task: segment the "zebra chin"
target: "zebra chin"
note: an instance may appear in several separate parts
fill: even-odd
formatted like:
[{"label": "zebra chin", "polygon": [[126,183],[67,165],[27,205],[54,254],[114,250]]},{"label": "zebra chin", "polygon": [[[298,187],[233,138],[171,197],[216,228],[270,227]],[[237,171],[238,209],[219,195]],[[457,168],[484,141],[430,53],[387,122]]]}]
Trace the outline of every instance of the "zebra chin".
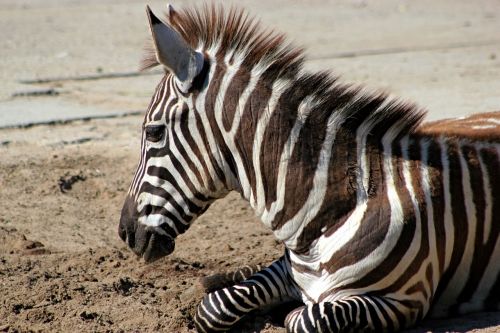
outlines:
[{"label": "zebra chin", "polygon": [[167,234],[167,233],[161,226],[148,226],[138,222],[138,217],[135,211],[135,206],[133,200],[128,197],[122,209],[118,231],[120,237],[132,250],[135,254],[143,258],[148,264],[170,254],[174,251],[175,245],[175,239]]}]

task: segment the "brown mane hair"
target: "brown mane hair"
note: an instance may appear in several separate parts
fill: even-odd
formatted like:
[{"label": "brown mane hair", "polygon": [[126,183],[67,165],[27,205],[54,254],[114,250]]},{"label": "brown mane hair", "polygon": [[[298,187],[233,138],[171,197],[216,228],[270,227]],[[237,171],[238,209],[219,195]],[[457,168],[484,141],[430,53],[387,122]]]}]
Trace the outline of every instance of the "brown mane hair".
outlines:
[{"label": "brown mane hair", "polygon": [[[190,7],[175,12],[171,15],[166,15],[165,22],[181,34],[191,47],[195,49],[204,51],[218,46],[217,56],[218,60],[225,56],[231,50],[236,55],[244,54],[243,66],[251,67],[260,64],[281,69],[282,74],[288,77],[295,77],[304,62],[303,50],[286,43],[285,35],[268,29],[264,29],[261,24],[244,10],[231,7],[227,12],[222,5],[206,4],[198,8]],[[159,65],[152,48],[152,43],[149,43],[148,49],[142,62],[141,69],[146,69]]]}]

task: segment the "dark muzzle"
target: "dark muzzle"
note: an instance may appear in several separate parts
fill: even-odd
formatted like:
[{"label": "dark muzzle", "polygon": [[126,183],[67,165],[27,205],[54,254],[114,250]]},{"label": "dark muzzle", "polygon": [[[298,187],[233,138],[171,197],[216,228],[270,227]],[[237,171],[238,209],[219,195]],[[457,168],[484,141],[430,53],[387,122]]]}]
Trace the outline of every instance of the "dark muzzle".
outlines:
[{"label": "dark muzzle", "polygon": [[143,257],[145,261],[149,263],[161,258],[172,253],[175,247],[175,240],[160,226],[153,227],[140,224],[137,219],[138,218],[135,207],[134,201],[128,196],[122,210],[118,231],[120,238],[127,243],[130,248],[139,256]]}]

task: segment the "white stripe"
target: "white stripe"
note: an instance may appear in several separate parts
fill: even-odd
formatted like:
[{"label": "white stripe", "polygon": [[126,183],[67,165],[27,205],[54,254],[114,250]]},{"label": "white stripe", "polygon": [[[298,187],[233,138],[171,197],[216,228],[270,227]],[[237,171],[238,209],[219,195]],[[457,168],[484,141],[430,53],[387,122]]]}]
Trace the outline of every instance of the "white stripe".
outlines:
[{"label": "white stripe", "polygon": [[449,265],[454,245],[454,225],[453,221],[451,204],[450,181],[450,167],[448,157],[448,145],[445,138],[440,137],[439,141],[441,152],[442,175],[443,183],[444,203],[445,201],[444,210],[444,221],[446,242],[445,251],[444,269],[447,269]]},{"label": "white stripe", "polygon": [[[409,156],[409,137],[405,136],[401,141],[401,147],[403,162],[403,176],[406,188],[411,200],[415,222],[415,232],[409,248],[398,265],[398,271],[401,275],[405,271],[414,260],[422,246],[422,242],[428,241],[422,239],[424,225],[421,219],[420,205],[416,196],[415,189],[413,185],[411,172],[410,171],[410,164],[411,162]],[[424,259],[417,273],[410,277],[405,283],[401,290],[402,291],[415,284],[421,282],[427,285],[426,280],[425,273],[428,261]],[[421,300],[424,305],[424,314],[428,309],[429,299],[423,299]],[[407,297],[415,301],[423,294],[418,294],[408,295]],[[400,263],[404,263],[405,269],[401,267]],[[432,230],[428,230],[428,234],[433,232]],[[400,297],[393,297],[400,300]],[[392,298],[393,294],[388,295]],[[430,247],[430,243],[426,245]],[[428,293],[429,297],[432,294]],[[431,248],[429,251],[432,252]]]},{"label": "white stripe", "polygon": [[[177,136],[180,142],[180,146],[183,148],[190,159],[193,163],[195,168],[199,171],[203,184],[200,184],[195,174],[189,169],[186,161],[180,152],[175,143],[173,139],[170,139],[169,147],[172,152],[177,158],[180,164],[184,166],[186,172],[185,173],[188,177],[190,181],[196,189],[200,192],[204,192],[208,185],[208,180],[207,176],[204,171],[201,163],[197,156],[191,148],[191,144],[187,141],[181,128],[181,122],[171,118],[174,116],[174,112],[170,112],[171,117],[170,121],[174,123],[174,129]],[[188,117],[188,129],[190,123],[195,122],[195,117]],[[192,103],[187,103],[189,109],[192,107]],[[199,146],[199,142],[195,142],[192,144]],[[191,131],[190,132],[191,137],[195,137]]]},{"label": "white stripe", "polygon": [[[199,206],[203,206],[205,203],[195,198],[194,194],[190,192],[189,188],[180,172],[174,165],[169,155],[161,158],[150,158],[150,165],[164,168],[171,174],[173,178],[177,181],[179,188],[184,190],[184,195],[191,199],[193,203]],[[151,176],[145,174],[143,178],[143,182],[148,182],[154,186],[160,187],[164,189],[171,195],[174,197],[175,201],[179,203],[183,208],[184,212],[188,215],[193,215],[184,201],[181,193],[177,191],[177,189],[168,182],[155,176]],[[185,174],[189,173],[189,169],[187,169],[184,173]]]},{"label": "white stripe", "polygon": [[[234,63],[230,64],[230,60],[233,54],[227,54],[224,58],[224,62],[226,70],[221,80],[215,101],[214,110],[215,117],[218,127],[223,134],[224,132],[223,138],[230,151],[232,152],[234,157],[237,150],[233,140],[227,134],[224,128],[223,119],[225,116],[225,108],[228,108],[224,104],[225,97],[228,91],[229,87],[238,71],[240,68],[241,63],[244,59],[238,57],[233,59]],[[224,172],[229,183],[228,185],[230,189],[234,189],[238,188],[238,182],[237,175],[233,175],[231,170],[228,167]],[[235,117],[236,115],[236,110],[235,111]],[[232,177],[228,176],[232,175]]]},{"label": "white stripe", "polygon": [[492,206],[493,208],[491,190],[490,177],[481,154],[482,145],[476,146],[478,154],[478,159],[483,179],[483,188],[485,195],[485,216],[483,236],[483,245],[486,244],[491,231],[493,219],[492,218]]},{"label": "white stripe", "polygon": [[180,234],[175,224],[175,222],[161,214],[151,214],[146,216],[142,216],[138,218],[138,223],[141,224],[148,226],[155,227],[162,226],[160,225],[166,224],[171,228],[172,228],[175,233],[175,235],[170,235],[170,234],[167,236],[174,237],[175,237]]},{"label": "white stripe", "polygon": [[140,211],[147,205],[149,204],[150,205],[159,206],[159,207],[163,206],[166,202],[165,198],[158,196],[154,194],[145,192],[141,192],[138,198],[137,203],[137,210]]},{"label": "white stripe", "polygon": [[[251,278],[246,280],[246,282],[249,282],[253,284],[253,285],[249,287],[245,286],[242,286],[253,292],[253,296],[257,298],[260,304],[261,305],[265,304],[269,304],[269,303],[271,299],[269,294],[265,291],[265,287],[262,283]],[[261,299],[259,293],[254,289],[256,289],[259,288],[263,291],[264,299]],[[240,286],[237,285],[236,284],[235,288]]]},{"label": "white stripe", "polygon": [[269,210],[264,210],[261,219],[265,226],[271,227],[271,224],[278,212],[281,211],[284,206],[284,201],[286,186],[285,182],[288,169],[288,163],[292,154],[302,128],[310,113],[313,106],[313,101],[312,97],[306,97],[299,105],[297,118],[285,145],[282,153],[280,157],[277,180],[276,199],[270,206]]},{"label": "white stripe", "polygon": [[[387,321],[383,315],[382,314],[379,307],[378,303],[375,302],[372,297],[363,297],[365,302],[365,306],[367,307],[366,303],[370,303],[371,304],[373,309],[375,309],[376,314],[375,316],[381,321],[382,327],[387,327]],[[370,320],[368,321],[370,328],[374,328],[373,322],[374,321]],[[371,320],[371,315],[370,311],[366,311],[366,313],[370,313],[370,318]],[[383,302],[384,301],[380,302],[383,303]]]},{"label": "white stripe", "polygon": [[[233,313],[234,312],[229,311],[227,307],[225,305],[221,297],[219,292],[215,292],[210,295],[215,294],[218,300],[220,305],[220,309],[226,314],[224,315],[228,315],[235,318],[236,319],[231,322],[234,323],[238,320],[239,320],[240,316]],[[218,313],[220,313],[217,308]]]},{"label": "white stripe", "polygon": [[274,231],[275,237],[283,241],[288,248],[293,250],[297,247],[298,238],[303,232],[304,228],[312,221],[319,211],[323,203],[326,194],[328,182],[328,172],[330,168],[330,162],[332,151],[332,147],[334,143],[336,135],[343,122],[344,118],[333,112],[329,117],[326,131],[326,135],[321,148],[316,169],[313,180],[313,186],[304,204],[294,217],[285,223],[282,228]]},{"label": "white stripe", "polygon": [[[269,284],[272,288],[274,293],[275,291],[274,297],[279,297],[288,296],[289,294],[285,289],[285,287],[282,282],[280,278],[270,269],[267,269],[266,272],[272,275],[273,281],[276,283],[271,282],[268,278],[261,274],[260,275],[265,277],[269,282]],[[279,290],[274,286],[274,285],[278,285]]]},{"label": "white stripe", "polygon": [[[199,323],[199,319],[200,319],[206,324],[203,326],[211,327],[211,326],[208,320],[202,314],[200,310],[206,308],[202,305],[197,308],[197,316],[195,316],[195,322]],[[199,325],[203,331],[203,332],[207,332],[200,323]]]},{"label": "white stripe", "polygon": [[429,258],[432,265],[432,282],[433,288],[432,293],[433,295],[436,288],[437,288],[439,277],[438,275],[439,271],[438,242],[436,235],[434,216],[433,202],[431,192],[431,187],[429,175],[429,163],[428,159],[429,149],[429,140],[421,140],[421,164],[420,168],[422,183],[422,188],[425,200],[425,205],[427,209],[426,216],[427,214],[427,224],[429,241],[430,251]]},{"label": "white stripe", "polygon": [[[194,145],[199,149],[201,158],[205,163],[209,173],[212,168],[211,162],[209,158],[209,153],[206,148],[204,143],[199,129],[196,120],[195,116],[190,116],[188,123],[188,129],[194,141]],[[214,179],[213,174],[206,174],[204,169],[202,165],[202,160],[195,164],[201,175],[204,184],[200,184],[203,188],[203,192],[210,194],[209,191],[208,186],[210,179]],[[205,112],[204,108],[201,111],[197,109],[194,111],[195,107],[193,101],[193,96],[192,96],[186,100],[188,107],[194,112]],[[197,101],[197,105],[203,105],[205,97],[201,97],[202,102]],[[194,151],[192,156],[195,156]],[[196,158],[197,162],[199,160]]]},{"label": "white stripe", "polygon": [[498,125],[500,125],[500,119],[491,118],[487,118],[486,120],[485,118],[485,121]]},{"label": "white stripe", "polygon": [[470,127],[475,130],[492,129],[497,127],[497,125],[474,125]]},{"label": "white stripe", "polygon": [[[476,231],[476,211],[473,201],[473,195],[470,180],[470,172],[462,151],[462,144],[458,144],[458,150],[459,162],[461,167],[462,183],[462,189],[465,202],[466,215],[465,219],[468,225],[467,237],[463,253],[459,264],[447,287],[442,294],[441,299],[445,304],[453,304],[461,292],[462,292],[470,273],[470,268],[472,263],[474,248],[474,242]],[[462,219],[465,217],[462,216],[455,216],[455,220]]]},{"label": "white stripe", "polygon": [[257,216],[261,216],[265,207],[265,198],[262,177],[260,166],[260,161],[261,149],[265,149],[262,144],[263,142],[264,136],[268,123],[278,104],[280,98],[289,84],[290,81],[276,80],[273,84],[271,97],[267,106],[262,112],[258,120],[252,149],[252,160],[255,173],[256,187],[256,193],[250,193],[250,204],[254,209]]},{"label": "white stripe", "polygon": [[[250,97],[254,90],[261,76],[255,74],[253,70],[250,74],[250,79],[247,85],[241,95],[238,102],[237,108],[234,112],[234,116],[231,128],[230,128],[229,132],[225,131],[225,135],[226,143],[232,152],[238,172],[238,176],[243,197],[248,199],[250,197],[251,189],[249,178],[244,167],[243,162],[235,143],[236,142],[235,137],[237,132],[240,127],[240,123],[242,115],[245,109]],[[220,130],[224,130],[223,126]]]},{"label": "white stripe", "polygon": [[[215,141],[212,131],[210,123],[206,114],[205,101],[206,95],[210,89],[212,83],[212,79],[215,72],[216,66],[216,61],[214,58],[210,58],[210,71],[208,75],[209,82],[206,88],[201,91],[196,100],[196,109],[201,119],[202,126],[203,126],[210,149],[209,153],[206,150],[204,144],[200,144],[199,146],[202,156],[207,156],[205,163],[207,164],[208,170],[213,171],[210,177],[214,180],[215,184],[220,186],[222,182],[221,181],[215,171],[215,166],[212,165],[211,161],[208,157],[210,153],[218,163],[218,165],[223,165],[220,152],[218,146]],[[198,131],[195,126],[192,127],[193,133],[195,133],[201,138]],[[212,193],[212,196],[217,196],[218,193]]]},{"label": "white stripe", "polygon": [[[172,85],[173,80],[171,78],[170,80],[166,80],[164,85],[162,86],[160,91],[161,95],[159,93],[159,100],[158,98],[157,103],[154,108],[155,109],[149,110],[148,109],[149,117],[149,121],[153,121],[157,116],[157,114],[162,114],[162,119],[166,118],[165,117],[166,111],[160,107],[163,105],[167,106],[168,104],[175,96],[175,95],[171,93],[173,92],[172,88],[173,84]],[[170,91],[170,96],[166,96],[168,91]]]},{"label": "white stripe", "polygon": [[[239,296],[244,300],[245,304],[251,306],[252,308],[256,308],[259,307],[259,304],[254,302],[250,301],[246,295],[241,292],[247,293],[247,294],[252,292],[249,288],[245,286],[241,286],[235,285],[233,291],[233,292]],[[226,293],[226,291],[228,289],[224,289]],[[236,302],[233,303],[236,304]]]},{"label": "white stripe", "polygon": [[[207,314],[209,318],[213,321],[226,326],[231,326],[232,324],[232,323],[224,321],[221,320],[210,312],[206,307],[202,301],[201,306],[203,309],[205,314]],[[217,306],[214,306],[212,301],[209,302],[211,303],[213,308],[217,311]],[[214,325],[209,324],[208,326],[215,330],[219,330],[221,329],[216,329],[212,326]],[[209,298],[212,295],[214,294],[209,294]]]},{"label": "white stripe", "polygon": [[[242,312],[245,313],[249,312],[248,308],[245,308],[240,305],[234,298],[231,292],[226,288],[222,289],[222,290],[231,303],[237,310]],[[244,299],[247,299],[242,294],[236,291],[232,291],[235,293],[239,296]],[[255,307],[252,302],[251,307],[253,308]]]}]

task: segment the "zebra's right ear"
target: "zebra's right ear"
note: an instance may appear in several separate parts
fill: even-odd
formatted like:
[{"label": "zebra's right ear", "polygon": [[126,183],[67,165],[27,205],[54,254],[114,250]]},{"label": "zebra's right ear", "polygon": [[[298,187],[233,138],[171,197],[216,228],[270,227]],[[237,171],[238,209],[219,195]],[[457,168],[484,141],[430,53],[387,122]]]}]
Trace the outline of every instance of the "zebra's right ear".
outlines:
[{"label": "zebra's right ear", "polygon": [[[179,84],[178,85],[181,91],[187,93],[191,87],[195,78],[201,71],[203,67],[204,59],[203,54],[192,49],[178,32],[171,27],[164,23],[154,15],[149,6],[147,6],[147,12],[154,45],[155,53],[158,62],[174,74]],[[169,11],[173,11],[173,8],[169,8]]]}]

